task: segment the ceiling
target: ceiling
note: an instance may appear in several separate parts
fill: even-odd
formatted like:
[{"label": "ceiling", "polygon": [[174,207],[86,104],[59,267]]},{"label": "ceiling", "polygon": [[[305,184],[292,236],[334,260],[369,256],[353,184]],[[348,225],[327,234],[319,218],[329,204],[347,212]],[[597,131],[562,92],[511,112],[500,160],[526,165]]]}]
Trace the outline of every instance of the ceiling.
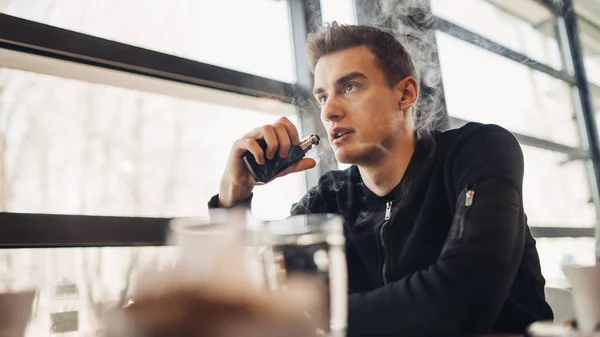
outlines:
[{"label": "ceiling", "polygon": [[595,25],[600,26],[600,0],[573,0],[576,13],[581,17],[586,19],[591,22],[597,24]]},{"label": "ceiling", "polygon": [[[596,56],[600,57],[600,0],[573,0],[575,11],[581,19],[578,23],[581,39],[586,56]],[[553,16],[550,11],[533,0],[518,1],[512,0],[486,0],[489,2],[511,14],[538,27],[541,32],[554,35],[552,27],[543,23],[549,23]]]},{"label": "ceiling", "polygon": [[575,11],[581,19],[578,24],[580,32],[580,37],[584,47],[584,51],[587,55],[600,57],[600,0],[574,0]]}]

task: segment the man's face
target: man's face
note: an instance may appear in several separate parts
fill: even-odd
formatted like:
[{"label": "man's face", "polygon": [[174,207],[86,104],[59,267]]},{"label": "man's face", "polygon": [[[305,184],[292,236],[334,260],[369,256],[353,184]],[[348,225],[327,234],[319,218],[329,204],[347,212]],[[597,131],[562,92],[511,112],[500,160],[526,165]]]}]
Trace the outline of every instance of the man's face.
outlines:
[{"label": "man's face", "polygon": [[360,46],[347,49],[326,55],[320,58],[316,65],[314,94],[321,107],[321,119],[329,135],[329,140],[339,162],[360,165],[377,161],[383,156],[392,154],[391,150],[398,148],[398,139],[406,127],[407,120],[401,110],[405,80],[391,88],[376,62],[376,58],[366,46]]}]

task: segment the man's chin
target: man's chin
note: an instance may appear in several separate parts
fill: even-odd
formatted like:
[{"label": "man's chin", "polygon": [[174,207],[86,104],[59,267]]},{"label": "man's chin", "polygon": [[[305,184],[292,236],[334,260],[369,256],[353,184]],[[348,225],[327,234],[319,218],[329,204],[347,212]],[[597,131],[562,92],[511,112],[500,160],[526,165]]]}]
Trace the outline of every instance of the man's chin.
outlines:
[{"label": "man's chin", "polygon": [[360,156],[357,156],[357,154],[349,152],[350,151],[336,151],[335,156],[337,161],[342,164],[355,165],[359,160]]},{"label": "man's chin", "polygon": [[334,153],[337,161],[342,164],[355,165],[359,166],[371,163],[377,162],[380,153],[378,153],[377,148],[371,148],[373,147],[365,148],[367,147],[353,148],[346,147],[342,148],[334,149]]}]

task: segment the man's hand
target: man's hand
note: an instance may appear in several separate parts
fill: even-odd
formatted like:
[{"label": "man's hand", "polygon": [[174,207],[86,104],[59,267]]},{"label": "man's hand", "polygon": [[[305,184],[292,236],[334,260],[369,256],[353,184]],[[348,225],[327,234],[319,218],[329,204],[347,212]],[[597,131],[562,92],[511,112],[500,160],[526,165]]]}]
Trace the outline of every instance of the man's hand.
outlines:
[{"label": "man's hand", "polygon": [[[272,159],[276,156],[284,158],[288,155],[291,145],[299,145],[300,141],[297,129],[286,117],[282,117],[275,123],[270,125],[266,125],[256,128],[245,135],[234,143],[229,155],[225,171],[220,184],[219,201],[219,207],[230,207],[244,200],[249,197],[256,183],[242,160],[242,156],[248,151],[253,154],[258,164],[263,165],[268,160]],[[308,158],[303,158],[297,163],[291,166],[276,176],[276,178],[284,176],[290,173],[302,171],[315,167],[316,163],[314,159]],[[266,151],[263,151],[259,144],[257,143],[256,139],[263,139],[267,145]]]}]

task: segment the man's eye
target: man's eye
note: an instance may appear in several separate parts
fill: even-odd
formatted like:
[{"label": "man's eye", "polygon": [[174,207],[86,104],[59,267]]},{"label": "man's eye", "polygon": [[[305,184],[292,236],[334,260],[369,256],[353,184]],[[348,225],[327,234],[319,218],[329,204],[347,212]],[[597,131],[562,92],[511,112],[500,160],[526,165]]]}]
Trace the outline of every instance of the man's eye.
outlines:
[{"label": "man's eye", "polygon": [[320,95],[317,99],[318,103],[322,105],[325,104],[327,97],[328,96],[323,95],[321,97]]},{"label": "man's eye", "polygon": [[357,87],[353,84],[347,84],[345,87],[344,91],[346,92],[350,92],[354,90]]}]

